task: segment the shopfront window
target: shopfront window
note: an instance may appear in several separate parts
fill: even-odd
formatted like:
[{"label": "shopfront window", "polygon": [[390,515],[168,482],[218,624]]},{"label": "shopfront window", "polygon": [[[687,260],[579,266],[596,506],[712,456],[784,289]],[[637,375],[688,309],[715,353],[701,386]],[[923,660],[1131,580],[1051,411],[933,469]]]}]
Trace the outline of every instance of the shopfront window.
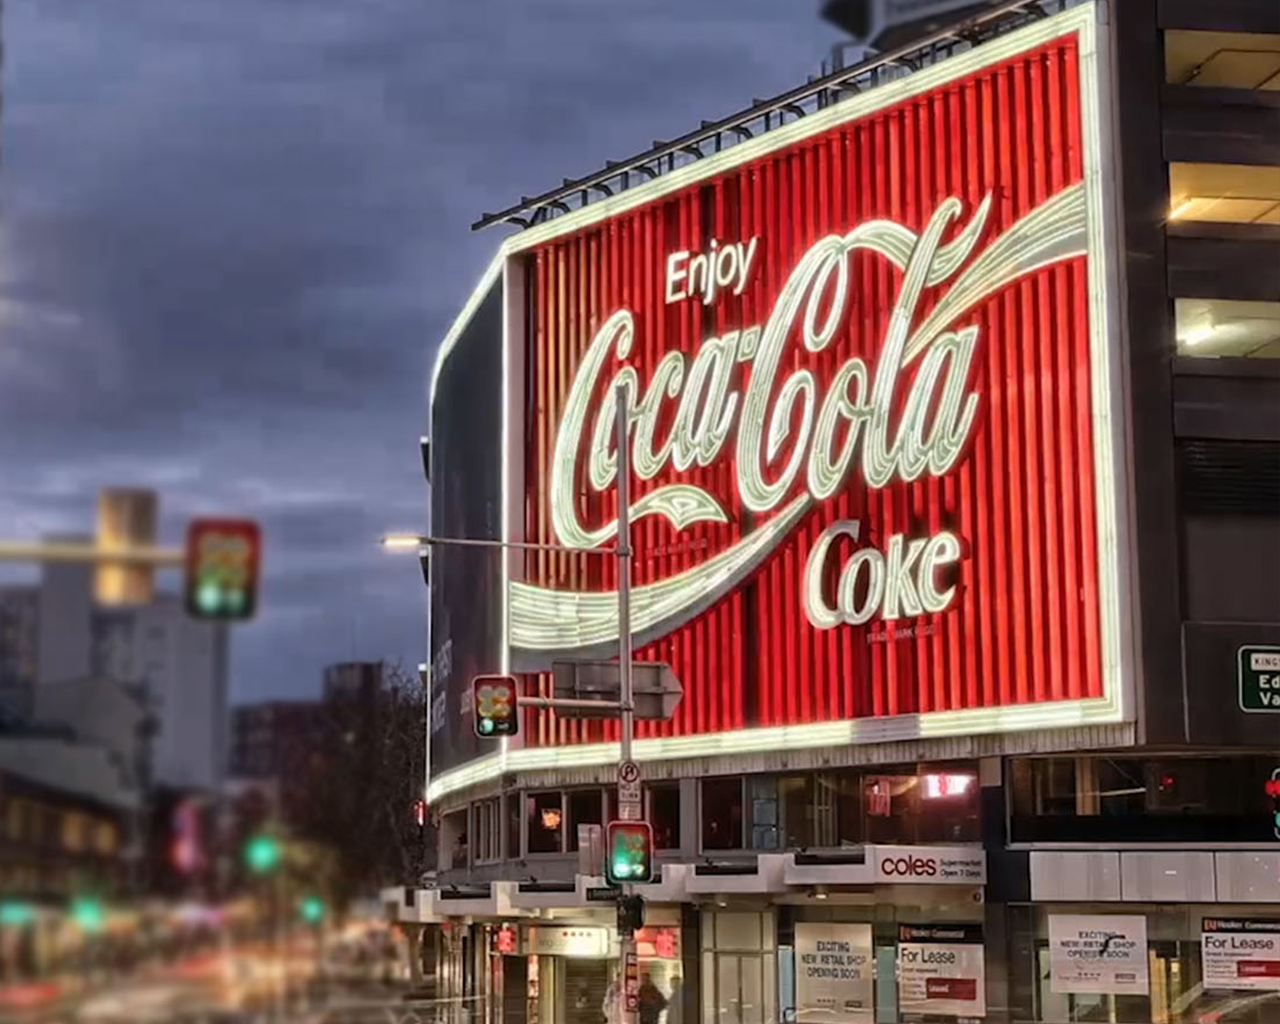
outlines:
[{"label": "shopfront window", "polygon": [[661,850],[678,849],[680,845],[680,791],[678,783],[652,785],[648,788],[650,807],[650,820],[653,830],[655,848]]},{"label": "shopfront window", "polygon": [[1218,357],[1274,359],[1280,357],[1280,302],[1178,298],[1174,304],[1177,353],[1182,356],[1212,358]]},{"label": "shopfront window", "polygon": [[564,815],[563,794],[558,791],[527,794],[526,798],[527,814],[528,854],[559,853],[563,851]]},{"label": "shopfront window", "polygon": [[[1067,904],[1050,906],[1011,906],[1010,1014],[1016,1019],[1057,1024],[1081,1022],[1188,1024],[1211,1021],[1217,1024],[1271,1024],[1280,1018],[1280,991],[1238,965],[1253,955],[1240,953],[1240,942],[1270,942],[1280,925],[1273,908],[1128,905],[1123,908]],[[1109,954],[1097,963],[1089,963],[1089,952],[1099,942],[1110,937]]]},{"label": "shopfront window", "polygon": [[1241,756],[1237,757],[1177,757],[1144,759],[1096,757],[1016,760],[1012,765],[1012,840],[1018,842],[1274,842],[1271,803],[1265,786],[1280,762],[1278,757]]},{"label": "shopfront window", "polygon": [[[754,777],[748,780],[748,848],[756,850],[789,849],[835,849],[867,843],[965,843],[981,841],[981,792],[975,765],[968,763],[911,765],[908,769],[855,770]],[[728,824],[707,819],[706,815],[726,815],[726,808],[708,802],[708,783],[728,780],[709,780],[704,785],[703,814],[704,849],[734,849],[736,845],[709,846],[705,840],[712,829],[721,837]],[[714,790],[717,795],[730,792],[728,785]],[[730,784],[736,794],[737,781]]]},{"label": "shopfront window", "polygon": [[706,850],[734,850],[743,848],[744,800],[743,778],[739,777],[704,779],[701,784],[702,848]]}]

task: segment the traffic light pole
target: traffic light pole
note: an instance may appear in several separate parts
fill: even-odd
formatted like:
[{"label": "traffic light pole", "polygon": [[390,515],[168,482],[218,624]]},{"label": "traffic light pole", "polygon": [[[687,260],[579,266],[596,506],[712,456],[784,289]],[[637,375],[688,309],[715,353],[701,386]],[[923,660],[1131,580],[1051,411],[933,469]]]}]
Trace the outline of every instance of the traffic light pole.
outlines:
[{"label": "traffic light pole", "polygon": [[[628,442],[629,418],[627,390],[620,382],[615,389],[616,427],[616,466],[618,530],[616,545],[618,587],[619,667],[620,691],[620,768],[623,763],[631,761],[634,720],[632,681],[632,649],[630,603],[632,558],[629,504],[630,455]],[[619,1008],[619,1024],[636,1024],[638,1016],[638,961],[635,933],[628,928],[620,931],[621,985],[617,1004]],[[622,886],[623,898],[631,897],[633,889],[630,883]],[[619,770],[619,808],[622,803],[621,774]]]}]

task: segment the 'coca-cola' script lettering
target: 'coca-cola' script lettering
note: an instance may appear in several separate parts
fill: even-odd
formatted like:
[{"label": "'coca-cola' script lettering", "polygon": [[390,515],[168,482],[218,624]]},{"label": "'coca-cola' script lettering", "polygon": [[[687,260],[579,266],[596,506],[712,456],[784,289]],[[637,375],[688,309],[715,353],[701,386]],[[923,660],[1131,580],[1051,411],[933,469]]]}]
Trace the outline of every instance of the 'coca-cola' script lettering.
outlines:
[{"label": "'coca-cola' script lettering", "polygon": [[[743,509],[771,516],[752,532],[695,568],[635,589],[632,631],[656,636],[737,583],[781,541],[812,506],[841,490],[855,470],[870,489],[947,473],[963,458],[981,402],[969,384],[980,328],[956,322],[994,292],[1025,273],[1085,252],[1085,190],[1076,184],[1041,204],[973,257],[991,209],[988,195],[946,245],[942,241],[963,211],[955,197],[942,202],[920,235],[893,221],[875,220],[818,241],[803,255],[784,284],[767,321],[706,338],[692,358],[682,351],[667,351],[643,386],[634,367],[622,364],[605,387],[604,366],[630,357],[637,332],[631,310],[616,310],[589,343],[570,388],[556,440],[549,491],[552,526],[559,541],[568,547],[595,548],[617,534],[617,520],[592,524],[580,520],[574,486],[583,452],[590,486],[598,492],[612,486],[618,468],[612,440],[617,389],[624,392],[633,472],[642,480],[714,463],[732,442],[737,496]],[[948,531],[929,537],[889,536],[882,551],[858,549],[843,567],[833,596],[823,593],[824,563],[839,535],[858,539],[857,523],[841,522],[826,528],[810,551],[805,590],[806,615],[818,629],[939,612],[947,608],[956,591],[939,580],[961,558],[961,541]],[[809,368],[794,369],[778,384],[780,368],[791,344],[815,354],[826,350],[845,324],[850,288],[850,254],[859,249],[878,253],[903,270],[901,283],[875,364],[851,357],[824,385]],[[576,649],[610,641],[618,635],[614,594],[557,591],[515,581],[512,585],[512,643],[528,649]],[[728,514],[714,496],[691,482],[666,482],[640,497],[629,510],[633,519],[660,514],[678,531],[698,522],[728,522]],[[745,281],[757,243],[725,247],[724,287],[737,292]],[[927,315],[916,316],[923,291],[949,285]],[[717,282],[716,259],[708,259],[703,281]],[[671,267],[689,264],[668,261],[667,299],[672,300]],[[748,363],[745,389],[735,369]],[[659,422],[673,424],[660,438]]]}]

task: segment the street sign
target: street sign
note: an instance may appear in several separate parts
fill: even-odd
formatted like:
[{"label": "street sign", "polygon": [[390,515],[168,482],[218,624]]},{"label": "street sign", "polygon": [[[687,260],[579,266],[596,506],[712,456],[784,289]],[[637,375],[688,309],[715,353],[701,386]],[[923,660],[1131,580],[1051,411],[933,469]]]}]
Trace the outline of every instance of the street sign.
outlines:
[{"label": "street sign", "polygon": [[617,770],[617,779],[619,810],[620,816],[628,820],[638,820],[643,816],[637,813],[634,817],[622,809],[632,806],[639,812],[642,802],[641,774],[639,765],[634,760],[626,760],[619,763]]},{"label": "street sign", "polygon": [[639,822],[644,820],[643,809],[642,803],[637,802],[619,802],[618,810],[619,816],[619,820]]},{"label": "street sign", "polygon": [[1247,713],[1280,713],[1280,646],[1270,645],[1247,645],[1239,648],[1237,656],[1238,678],[1238,701],[1240,709]]},{"label": "street sign", "polygon": [[639,1008],[639,982],[638,955],[633,945],[625,954],[625,1006],[628,1014],[635,1014]]},{"label": "street sign", "polygon": [[[592,700],[615,703],[620,700],[620,674],[618,661],[552,662],[554,698]],[[683,686],[666,664],[654,662],[632,662],[632,680],[634,715],[637,720],[670,720],[683,695]],[[610,719],[619,717],[619,708],[604,704],[596,708],[571,708],[557,709],[558,716],[566,718]]]},{"label": "street sign", "polygon": [[587,902],[614,902],[620,894],[620,888],[613,886],[593,886],[585,888],[585,897]]}]

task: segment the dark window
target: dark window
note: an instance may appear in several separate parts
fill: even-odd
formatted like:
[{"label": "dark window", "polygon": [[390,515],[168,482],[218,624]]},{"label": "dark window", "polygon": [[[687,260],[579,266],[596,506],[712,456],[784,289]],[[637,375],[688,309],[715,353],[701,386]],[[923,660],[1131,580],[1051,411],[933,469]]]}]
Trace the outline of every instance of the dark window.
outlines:
[{"label": "dark window", "polygon": [[680,845],[680,791],[678,782],[669,784],[657,784],[649,787],[650,819],[653,828],[655,849],[678,849]]},{"label": "dark window", "polygon": [[1012,837],[1014,842],[1057,841],[1104,842],[1273,842],[1273,809],[1265,786],[1280,762],[1276,756],[1215,757],[1032,759],[1013,762]]},{"label": "dark window", "polygon": [[866,816],[866,841],[874,843],[914,842],[916,837],[916,828],[919,812],[919,780],[916,775],[881,774],[864,776],[863,800]]},{"label": "dark window", "polygon": [[[818,775],[815,790],[817,803],[816,820],[818,824],[817,845],[835,847],[862,844],[865,836],[863,816],[861,775],[853,771],[843,771]],[[831,812],[834,811],[834,835],[829,834]]]},{"label": "dark window", "polygon": [[770,776],[753,776],[748,779],[750,795],[751,823],[751,848],[757,850],[778,850],[780,838],[778,790],[776,780]]},{"label": "dark window", "polygon": [[521,854],[521,839],[520,835],[521,827],[521,798],[519,794],[513,793],[506,796],[506,824],[507,836],[506,857],[510,859],[518,859]]},{"label": "dark window", "polygon": [[815,827],[815,781],[813,776],[806,775],[780,777],[777,781],[778,798],[782,806],[785,848],[792,849],[820,846]]},{"label": "dark window", "polygon": [[704,850],[726,850],[741,849],[743,845],[743,780],[739,777],[704,779],[701,784],[702,846]]},{"label": "dark window", "polygon": [[1076,810],[1076,762],[1074,758],[1051,758],[1037,761],[1024,760],[1012,762],[1010,776],[1015,806],[1028,809],[1035,815],[1074,815]]},{"label": "dark window", "polygon": [[578,849],[578,825],[602,825],[602,791],[598,789],[572,791],[567,794],[568,810],[568,828],[566,834],[567,850],[574,851]]},{"label": "dark window", "polygon": [[526,799],[527,805],[528,852],[532,854],[543,853],[558,853],[563,851],[563,806],[562,795],[559,791],[528,794]]}]

